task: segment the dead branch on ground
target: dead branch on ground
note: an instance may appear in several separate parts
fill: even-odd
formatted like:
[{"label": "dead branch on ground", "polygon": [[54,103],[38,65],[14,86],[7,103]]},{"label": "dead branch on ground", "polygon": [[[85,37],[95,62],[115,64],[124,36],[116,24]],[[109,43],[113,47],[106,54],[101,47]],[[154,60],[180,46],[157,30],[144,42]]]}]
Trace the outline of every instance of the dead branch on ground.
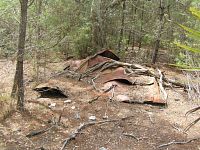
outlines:
[{"label": "dead branch on ground", "polygon": [[53,124],[51,126],[44,129],[39,130],[35,131],[31,131],[30,133],[26,135],[27,138],[31,138],[31,137],[39,135],[44,133],[50,130],[54,127],[56,127],[60,125],[62,115],[64,111],[64,110],[65,106],[59,116],[57,121],[55,120],[53,120]]},{"label": "dead branch on ground", "polygon": [[73,133],[69,135],[70,136],[63,141],[64,142],[61,148],[61,150],[64,150],[66,146],[70,141],[75,140],[75,138],[79,135],[82,130],[93,125],[101,124],[106,123],[112,122],[121,121],[134,117],[135,116],[127,116],[129,117],[125,117],[120,119],[107,120],[95,122],[89,122],[81,124],[80,125]]},{"label": "dead branch on ground", "polygon": [[200,110],[200,106],[196,107],[192,109],[187,112],[186,112],[185,116],[186,116],[198,110]]},{"label": "dead branch on ground", "polygon": [[[187,88],[187,85],[179,82],[177,81],[175,81],[171,79],[169,79],[164,76],[163,77],[163,81],[167,83],[169,83],[176,86],[184,88]],[[145,76],[145,74],[156,78],[156,79],[160,79],[160,76],[157,75],[149,70],[144,74]]]},{"label": "dead branch on ground", "polygon": [[68,143],[72,140],[73,140],[78,136],[76,135],[80,134],[80,132],[84,129],[93,125],[106,123],[109,122],[114,122],[119,120],[104,120],[106,121],[92,122],[84,123],[79,126],[69,137],[65,139],[63,145],[62,144],[61,150],[65,150],[64,149]]},{"label": "dead branch on ground", "polygon": [[133,134],[123,133],[124,136],[131,137],[137,140],[138,141],[141,139],[139,138],[138,138],[134,135]]},{"label": "dead branch on ground", "polygon": [[[186,132],[193,126],[198,122],[200,121],[200,117],[198,118],[188,125],[184,130],[184,132]],[[200,106],[196,107],[192,109],[185,113],[187,114],[185,114],[186,116],[200,109]]]},{"label": "dead branch on ground", "polygon": [[55,126],[53,125],[49,127],[44,129],[35,131],[31,131],[30,133],[25,136],[29,138],[30,138],[34,136],[42,134],[50,130]]},{"label": "dead branch on ground", "polygon": [[188,125],[184,130],[184,132],[186,132],[193,126],[198,122],[200,121],[200,117],[198,118]]},{"label": "dead branch on ground", "polygon": [[175,140],[168,143],[159,145],[158,148],[161,148],[175,144],[176,144],[180,145],[185,144],[198,140],[200,140],[200,137],[196,138],[190,139],[186,141],[175,141]]}]

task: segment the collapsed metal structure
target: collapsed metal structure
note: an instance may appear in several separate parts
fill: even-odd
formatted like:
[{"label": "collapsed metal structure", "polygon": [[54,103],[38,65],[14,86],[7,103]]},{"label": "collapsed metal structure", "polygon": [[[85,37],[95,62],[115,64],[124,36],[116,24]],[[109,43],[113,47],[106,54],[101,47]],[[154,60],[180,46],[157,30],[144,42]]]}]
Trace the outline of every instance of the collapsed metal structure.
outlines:
[{"label": "collapsed metal structure", "polygon": [[[152,76],[148,74],[149,70],[143,66],[136,64],[132,64],[121,62],[119,57],[110,50],[102,50],[94,55],[82,60],[79,66],[74,67],[71,64],[62,74],[73,73],[72,78],[74,74],[74,76],[78,76],[77,80],[81,81],[86,81],[92,85],[96,92],[101,93],[106,93],[108,97],[118,101],[132,103],[147,103],[165,105],[166,103],[166,97],[164,97],[160,82],[156,76]],[[43,95],[47,96],[49,92],[49,97],[55,94],[58,94],[63,97],[67,97],[68,89],[64,88],[66,83],[59,84],[59,78],[55,85],[51,83],[51,78],[50,81],[44,84],[42,84],[35,88],[34,90],[38,92],[43,96]],[[54,94],[51,93],[54,92]]]}]

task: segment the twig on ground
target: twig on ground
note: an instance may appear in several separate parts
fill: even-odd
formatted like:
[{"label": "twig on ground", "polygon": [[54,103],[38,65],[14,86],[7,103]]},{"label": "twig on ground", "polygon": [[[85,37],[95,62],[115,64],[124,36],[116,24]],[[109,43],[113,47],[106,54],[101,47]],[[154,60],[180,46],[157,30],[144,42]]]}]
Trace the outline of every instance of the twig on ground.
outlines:
[{"label": "twig on ground", "polygon": [[49,127],[41,130],[35,131],[33,131],[26,135],[26,137],[30,138],[34,136],[42,134],[48,131],[54,127],[56,125],[53,125]]},{"label": "twig on ground", "polygon": [[188,125],[184,130],[184,132],[186,132],[193,126],[198,122],[200,121],[200,117],[198,118]]},{"label": "twig on ground", "polygon": [[199,106],[197,107],[196,107],[186,112],[185,116],[186,116],[200,109],[200,106]]},{"label": "twig on ground", "polygon": [[185,144],[198,140],[200,140],[200,137],[196,138],[190,139],[186,141],[176,141],[174,140],[168,143],[159,145],[158,148],[161,148],[175,144],[176,144],[180,145]]},{"label": "twig on ground", "polygon": [[[184,130],[184,132],[186,132],[193,126],[198,122],[200,121],[200,117],[198,118],[188,125]],[[196,107],[192,109],[187,112],[186,113],[185,115],[187,116],[192,113],[200,109],[200,106]]]},{"label": "twig on ground", "polygon": [[139,138],[138,138],[134,135],[133,134],[123,133],[124,136],[131,137],[137,140],[138,141],[141,139]]},{"label": "twig on ground", "polygon": [[183,128],[182,130],[179,126],[178,128],[176,124],[171,124],[171,126],[175,129],[180,132],[183,132]]},{"label": "twig on ground", "polygon": [[101,95],[99,95],[97,96],[88,102],[88,103],[92,103],[100,98]]}]

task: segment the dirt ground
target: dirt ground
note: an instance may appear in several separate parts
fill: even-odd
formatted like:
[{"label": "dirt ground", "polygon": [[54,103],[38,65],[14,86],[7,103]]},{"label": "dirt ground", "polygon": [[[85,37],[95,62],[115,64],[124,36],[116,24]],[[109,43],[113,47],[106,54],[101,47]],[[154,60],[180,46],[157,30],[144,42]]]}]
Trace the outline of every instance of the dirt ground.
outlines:
[{"label": "dirt ground", "polygon": [[[187,93],[184,92],[182,88],[170,88],[166,89],[168,96],[168,107],[153,106],[146,104],[131,104],[114,101],[109,101],[107,97],[102,97],[92,103],[88,103],[88,101],[94,98],[95,94],[90,85],[73,79],[67,78],[63,79],[68,89],[69,94],[68,98],[53,99],[47,98],[39,98],[38,94],[32,90],[35,84],[32,80],[33,71],[29,63],[25,63],[26,101],[26,107],[27,111],[22,114],[16,111],[9,111],[6,118],[0,122],[0,149],[3,150],[45,150],[59,150],[63,145],[63,141],[71,135],[81,124],[89,122],[89,117],[94,116],[96,117],[96,122],[106,120],[113,120],[113,121],[89,126],[85,128],[78,134],[76,138],[72,140],[67,144],[65,149],[74,150],[155,150],[159,149],[176,150],[200,150],[200,140],[197,140],[183,144],[174,144],[163,147],[158,146],[174,141],[186,141],[193,138],[200,138],[200,123],[198,123],[194,126],[186,133],[183,132],[184,128],[190,123],[200,116],[199,112],[192,114],[185,118],[185,113],[192,108],[199,105],[199,103],[187,99]],[[0,89],[1,99],[9,94],[12,87],[15,65],[11,61],[1,60],[0,63],[1,72],[0,77]],[[61,70],[63,67],[64,63],[52,63],[47,70],[46,76],[52,76],[54,72]],[[167,76],[183,79],[183,75],[176,71],[165,67],[159,67],[164,71]],[[52,126],[53,124],[54,126],[46,132],[42,134],[34,136],[30,138],[26,137],[30,132],[45,129]],[[0,100],[0,109],[3,110],[4,104],[3,106],[4,101]],[[61,114],[61,119],[58,125],[54,125],[59,119]],[[63,102],[67,100],[72,100],[68,103]]]}]

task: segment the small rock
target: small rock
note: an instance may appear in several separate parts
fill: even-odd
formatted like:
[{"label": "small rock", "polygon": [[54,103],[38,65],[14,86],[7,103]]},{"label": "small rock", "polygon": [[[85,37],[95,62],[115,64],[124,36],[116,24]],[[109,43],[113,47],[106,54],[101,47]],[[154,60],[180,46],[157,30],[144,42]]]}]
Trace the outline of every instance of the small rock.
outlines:
[{"label": "small rock", "polygon": [[65,100],[64,103],[66,104],[67,103],[71,103],[73,101],[71,100]]},{"label": "small rock", "polygon": [[96,120],[96,117],[95,116],[91,116],[90,115],[89,120],[94,121]]},{"label": "small rock", "polygon": [[56,106],[56,103],[52,103],[48,106],[51,108]]},{"label": "small rock", "polygon": [[107,120],[105,119],[108,119],[108,117],[109,116],[105,115],[104,114],[103,119]]},{"label": "small rock", "polygon": [[72,105],[71,109],[75,109],[77,107],[73,106]]},{"label": "small rock", "polygon": [[104,147],[102,147],[98,149],[101,150],[109,150]]},{"label": "small rock", "polygon": [[116,98],[117,101],[122,101],[120,102],[126,101],[130,101],[130,98],[126,95],[117,95]]},{"label": "small rock", "polygon": [[80,115],[78,111],[75,115],[76,120],[77,119],[80,119]]}]

